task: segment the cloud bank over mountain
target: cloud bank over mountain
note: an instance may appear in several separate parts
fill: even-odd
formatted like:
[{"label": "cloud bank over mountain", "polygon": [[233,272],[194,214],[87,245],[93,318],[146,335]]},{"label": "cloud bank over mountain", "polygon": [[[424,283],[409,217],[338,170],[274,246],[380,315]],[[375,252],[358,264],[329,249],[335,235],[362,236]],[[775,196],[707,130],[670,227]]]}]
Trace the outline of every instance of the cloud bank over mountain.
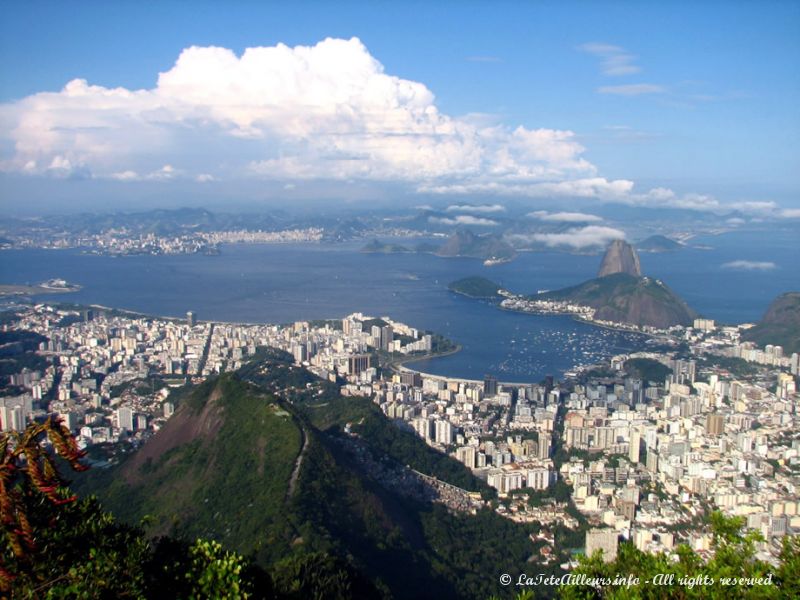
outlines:
[{"label": "cloud bank over mountain", "polygon": [[624,231],[615,228],[595,225],[590,225],[582,227],[573,227],[564,232],[544,233],[510,234],[509,238],[515,243],[521,245],[531,244],[536,245],[542,245],[553,248],[569,248],[575,250],[604,247],[614,240],[620,239],[624,240],[626,236]]}]

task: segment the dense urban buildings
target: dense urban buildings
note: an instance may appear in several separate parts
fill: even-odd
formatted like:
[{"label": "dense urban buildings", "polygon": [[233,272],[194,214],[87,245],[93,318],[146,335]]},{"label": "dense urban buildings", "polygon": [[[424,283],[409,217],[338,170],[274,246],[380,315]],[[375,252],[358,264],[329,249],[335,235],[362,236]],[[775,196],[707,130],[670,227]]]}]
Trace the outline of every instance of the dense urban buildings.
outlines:
[{"label": "dense urban buildings", "polygon": [[[586,549],[602,548],[607,561],[615,554],[617,539],[628,539],[644,551],[669,551],[684,541],[701,553],[709,551],[710,537],[690,527],[709,505],[746,518],[748,526],[764,535],[759,556],[774,561],[782,537],[800,528],[800,507],[796,485],[800,465],[799,396],[796,387],[798,355],[784,356],[781,347],[759,348],[739,341],[739,327],[718,327],[706,319],[659,334],[685,346],[683,351],[646,352],[614,356],[606,364],[580,367],[564,382],[501,383],[491,373],[472,381],[422,374],[402,362],[432,353],[437,342],[434,335],[385,317],[378,318],[356,313],[336,321],[294,323],[287,326],[201,322],[190,310],[184,320],[161,319],[101,310],[72,311],[41,304],[21,309],[15,323],[3,327],[42,335],[35,354],[43,360],[43,368],[24,368],[8,377],[7,393],[0,401],[1,428],[20,430],[32,419],[58,412],[82,445],[139,444],[160,428],[175,410],[170,398],[172,388],[215,374],[238,369],[263,346],[279,348],[321,378],[340,383],[342,394],[370,397],[397,426],[413,431],[431,446],[456,458],[499,492],[498,511],[510,519],[577,526],[579,518],[596,527],[587,534]],[[714,363],[716,357],[737,358],[736,366],[753,365],[745,374]]]}]

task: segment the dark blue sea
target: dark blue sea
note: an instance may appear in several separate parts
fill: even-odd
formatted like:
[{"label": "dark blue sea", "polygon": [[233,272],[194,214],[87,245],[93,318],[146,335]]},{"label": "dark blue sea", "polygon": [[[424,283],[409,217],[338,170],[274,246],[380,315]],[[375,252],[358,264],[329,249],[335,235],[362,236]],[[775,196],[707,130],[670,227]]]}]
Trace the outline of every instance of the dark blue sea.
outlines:
[{"label": "dark blue sea", "polygon": [[[456,377],[479,379],[489,372],[504,381],[531,382],[613,354],[643,348],[643,336],[601,329],[558,316],[534,316],[501,311],[485,303],[449,293],[446,284],[461,277],[483,275],[516,292],[534,292],[578,283],[595,276],[601,257],[548,253],[525,253],[511,263],[487,268],[477,259],[440,257],[422,254],[366,254],[359,251],[365,242],[338,244],[224,245],[221,255],[151,256],[112,257],[83,254],[76,250],[28,250],[0,252],[0,283],[35,283],[58,277],[83,286],[80,292],[46,298],[129,309],[156,315],[179,316],[192,309],[200,319],[237,322],[283,323],[318,318],[337,318],[358,311],[377,316],[386,316],[445,335],[464,347],[456,354],[415,364],[423,371]],[[710,249],[685,248],[671,253],[640,255],[644,273],[662,279],[701,314],[730,324],[758,320],[773,298],[784,291],[800,289],[800,234],[793,230],[774,233],[740,232],[694,239],[690,242]],[[771,269],[748,269],[725,266],[736,261],[775,264]]]}]

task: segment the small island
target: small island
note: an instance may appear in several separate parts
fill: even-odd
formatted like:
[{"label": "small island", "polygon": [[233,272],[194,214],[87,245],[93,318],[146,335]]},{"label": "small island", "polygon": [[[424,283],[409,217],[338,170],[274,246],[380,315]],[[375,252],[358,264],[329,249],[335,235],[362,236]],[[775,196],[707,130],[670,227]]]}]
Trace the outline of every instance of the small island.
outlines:
[{"label": "small island", "polygon": [[478,258],[485,261],[489,261],[489,265],[509,262],[517,256],[516,252],[513,247],[500,236],[495,234],[489,234],[477,235],[467,229],[459,229],[436,251],[437,255],[443,257],[463,257]]},{"label": "small island", "polygon": [[453,292],[472,298],[487,299],[498,299],[502,296],[499,292],[502,286],[486,278],[474,276],[465,278],[452,282],[448,285],[448,289]]},{"label": "small island", "polygon": [[638,242],[635,246],[638,251],[642,252],[655,253],[670,252],[678,250],[684,247],[681,243],[662,235],[654,235]]},{"label": "small island", "polygon": [[361,252],[368,253],[381,253],[385,254],[396,253],[407,253],[412,252],[412,250],[402,245],[383,243],[374,238],[373,240],[364,246],[361,250]]}]

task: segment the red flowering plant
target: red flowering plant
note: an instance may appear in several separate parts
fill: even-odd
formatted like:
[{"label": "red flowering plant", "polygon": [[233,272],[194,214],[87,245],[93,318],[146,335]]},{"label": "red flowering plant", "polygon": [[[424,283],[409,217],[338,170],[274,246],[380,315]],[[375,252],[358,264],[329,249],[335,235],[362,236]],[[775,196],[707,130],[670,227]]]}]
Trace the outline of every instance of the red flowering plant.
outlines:
[{"label": "red flowering plant", "polygon": [[67,462],[73,470],[82,471],[89,467],[79,461],[86,455],[78,447],[70,432],[57,416],[49,416],[45,421],[30,423],[23,432],[9,431],[0,433],[0,521],[6,549],[0,556],[0,590],[8,590],[15,576],[8,566],[8,559],[17,564],[31,561],[37,549],[37,533],[30,513],[43,503],[55,507],[74,502],[77,498],[68,488],[57,467],[56,455]]}]

